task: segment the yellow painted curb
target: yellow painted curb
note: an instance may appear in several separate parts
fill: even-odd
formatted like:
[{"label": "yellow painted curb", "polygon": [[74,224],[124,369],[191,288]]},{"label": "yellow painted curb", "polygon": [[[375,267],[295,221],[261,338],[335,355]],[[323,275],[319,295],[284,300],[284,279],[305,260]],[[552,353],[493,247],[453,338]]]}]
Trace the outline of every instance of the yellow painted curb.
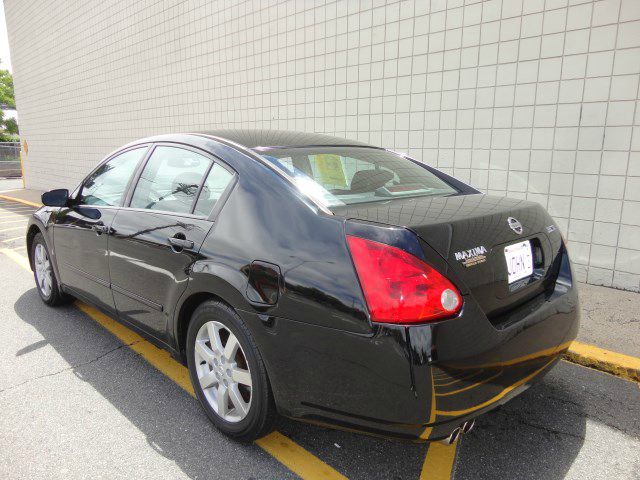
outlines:
[{"label": "yellow painted curb", "polygon": [[607,350],[595,346],[573,341],[565,355],[565,359],[571,362],[592,368],[634,381],[640,382],[640,358],[635,357]]},{"label": "yellow painted curb", "polygon": [[11,201],[19,203],[38,208],[42,206],[42,204],[41,203],[31,202],[27,200],[22,199],[9,196],[5,195],[0,195],[0,199]]}]

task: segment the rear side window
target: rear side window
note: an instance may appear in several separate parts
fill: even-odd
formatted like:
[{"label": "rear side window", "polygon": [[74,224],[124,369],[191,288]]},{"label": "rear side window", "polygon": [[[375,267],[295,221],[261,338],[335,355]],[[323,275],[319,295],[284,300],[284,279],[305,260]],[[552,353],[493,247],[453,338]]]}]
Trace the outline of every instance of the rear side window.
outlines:
[{"label": "rear side window", "polygon": [[142,147],[127,151],[114,157],[103,164],[89,176],[82,186],[79,199],[79,203],[83,205],[122,206],[123,196],[130,179],[139,161],[145,154],[147,147]]},{"label": "rear side window", "polygon": [[195,207],[194,214],[199,215],[208,216],[232,179],[233,175],[223,167],[216,163],[214,164],[205,181]]},{"label": "rear side window", "polygon": [[267,160],[289,175],[298,187],[328,207],[339,206],[359,203],[388,201],[397,198],[457,194],[457,190],[425,168],[397,154],[382,149],[359,147],[294,147],[270,149],[259,153]]},{"label": "rear side window", "polygon": [[179,213],[191,213],[195,200],[203,181],[204,176],[212,162],[206,157],[192,151],[177,147],[157,146],[151,155],[139,179],[133,194],[130,206],[134,208],[157,210]]}]

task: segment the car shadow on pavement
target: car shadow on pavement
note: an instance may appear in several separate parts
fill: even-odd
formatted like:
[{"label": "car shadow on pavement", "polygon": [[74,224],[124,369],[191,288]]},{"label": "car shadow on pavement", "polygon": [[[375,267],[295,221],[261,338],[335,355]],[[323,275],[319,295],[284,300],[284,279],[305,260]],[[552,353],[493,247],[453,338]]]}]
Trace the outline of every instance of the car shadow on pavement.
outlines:
[{"label": "car shadow on pavement", "polygon": [[[22,348],[19,352],[24,355],[37,355],[39,349],[48,344],[69,364],[74,374],[92,387],[145,435],[148,444],[161,455],[173,461],[189,478],[279,478],[298,478],[268,454],[255,445],[243,445],[228,439],[216,430],[202,411],[197,401],[130,349],[124,348],[119,340],[75,307],[67,306],[53,309],[43,304],[34,288],[24,293],[15,303],[14,310],[21,319],[37,330],[44,339]],[[397,442],[332,430],[284,419],[279,426],[280,431],[349,478],[415,479],[419,477],[427,447],[423,444]]]},{"label": "car shadow on pavement", "polygon": [[34,288],[26,292],[15,302],[14,309],[22,320],[34,327],[69,365],[76,376],[90,385],[144,435],[149,446],[161,455],[173,461],[189,478],[259,478],[262,470],[278,478],[297,478],[256,445],[244,445],[226,440],[209,422],[197,403],[190,395],[159,372],[132,350],[126,347],[114,336],[72,305],[53,309],[43,304]]},{"label": "car shadow on pavement", "polygon": [[[77,377],[88,383],[145,435],[148,443],[157,452],[176,463],[187,476],[194,478],[293,478],[296,477],[256,445],[242,445],[227,439],[212,426],[194,399],[131,350],[123,347],[120,341],[73,306],[53,309],[42,304],[35,289],[30,289],[18,299],[13,308],[21,319],[35,328],[45,339],[22,348],[21,354],[36,354],[46,341],[69,364]],[[561,362],[541,382],[500,409],[478,418],[475,429],[463,438],[458,454],[456,479],[511,478],[562,479],[578,454],[584,442],[587,417],[615,426],[618,419],[605,408],[606,400],[588,394],[581,381],[572,382],[578,367]],[[349,478],[419,479],[427,445],[385,440],[283,420],[279,430]]]},{"label": "car shadow on pavement", "polygon": [[561,391],[554,382],[554,373],[563,367],[561,363],[540,382],[510,402],[478,419],[474,430],[463,438],[460,447],[456,475],[457,479],[527,478],[534,479],[564,479],[584,443],[586,427],[586,417],[579,398],[572,391]]}]

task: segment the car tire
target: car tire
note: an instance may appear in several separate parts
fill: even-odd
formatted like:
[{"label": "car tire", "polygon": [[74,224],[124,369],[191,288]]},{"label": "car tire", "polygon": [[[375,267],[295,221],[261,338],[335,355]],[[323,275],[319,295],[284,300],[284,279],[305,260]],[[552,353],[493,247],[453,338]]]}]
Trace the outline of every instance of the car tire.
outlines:
[{"label": "car tire", "polygon": [[31,257],[36,288],[43,302],[50,306],[58,306],[69,302],[71,297],[62,292],[55,274],[51,260],[51,257],[42,233],[38,233],[34,236],[31,248]]},{"label": "car tire", "polygon": [[[274,399],[262,357],[250,331],[234,310],[224,303],[215,301],[207,301],[199,306],[193,313],[187,332],[186,349],[187,359],[191,381],[197,397],[210,420],[221,432],[238,441],[250,442],[267,434],[273,430],[277,416]],[[239,346],[236,352],[228,356],[227,347],[233,351],[232,335]],[[250,386],[246,385],[250,377]]]}]

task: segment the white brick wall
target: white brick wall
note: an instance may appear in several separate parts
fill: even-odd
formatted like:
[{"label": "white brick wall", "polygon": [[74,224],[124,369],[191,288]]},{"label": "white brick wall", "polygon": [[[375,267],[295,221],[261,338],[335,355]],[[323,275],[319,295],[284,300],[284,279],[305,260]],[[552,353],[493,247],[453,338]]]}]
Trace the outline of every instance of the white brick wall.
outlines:
[{"label": "white brick wall", "polygon": [[260,1],[86,1],[78,2],[5,0],[21,130],[30,147],[25,166],[27,185],[36,188],[73,185],[108,151],[134,138],[162,132],[201,130],[214,127],[262,127],[326,132],[406,151],[492,194],[534,199],[549,209],[568,238],[579,279],[636,291],[640,289],[640,113],[638,106],[640,70],[640,0],[538,0],[436,1]]}]

